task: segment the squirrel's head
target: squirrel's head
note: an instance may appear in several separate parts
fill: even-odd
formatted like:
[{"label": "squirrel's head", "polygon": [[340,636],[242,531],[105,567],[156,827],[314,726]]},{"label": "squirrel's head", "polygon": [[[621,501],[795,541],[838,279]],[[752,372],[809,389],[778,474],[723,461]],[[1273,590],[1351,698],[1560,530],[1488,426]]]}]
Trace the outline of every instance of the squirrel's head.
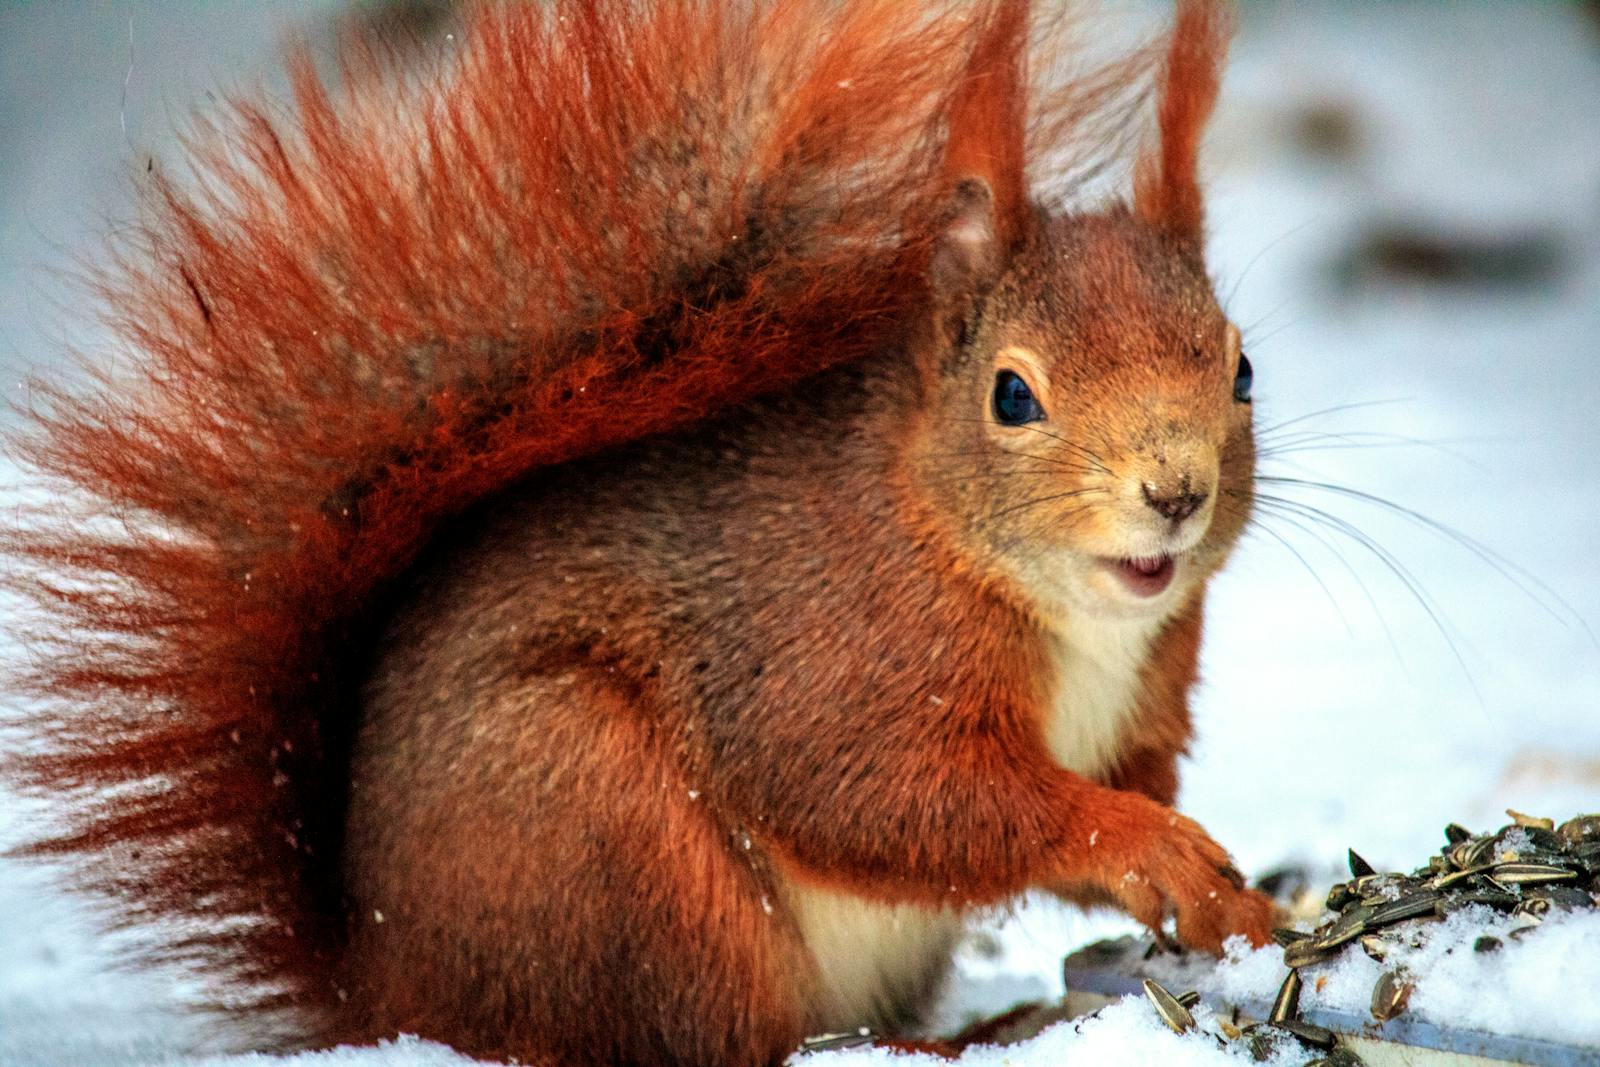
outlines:
[{"label": "squirrel's head", "polygon": [[[951,199],[927,264],[938,338],[924,357],[928,415],[918,434],[916,473],[924,492],[994,568],[1017,579],[1040,610],[1136,618],[1168,615],[1219,567],[1243,530],[1250,506],[1254,469],[1249,363],[1241,350],[1240,333],[1220,309],[1203,261],[1202,209],[1195,159],[1201,129],[1212,106],[1225,32],[1214,6],[1194,0],[1181,3],[1158,99],[1160,138],[1138,163],[1133,203],[1098,213],[1049,216],[1028,201],[1018,151],[991,144],[1009,121],[989,101],[966,119],[958,107],[952,126]],[[995,92],[1006,71],[992,65],[982,84]]]},{"label": "squirrel's head", "polygon": [[1220,310],[1196,248],[1157,228],[1135,211],[1123,209],[1040,221],[998,277],[944,336],[936,373],[926,376],[932,400],[918,439],[927,494],[998,564],[1051,606],[1126,617],[1168,612],[1221,564],[1247,518],[1254,470],[1249,362],[1241,350],[1239,331]]}]

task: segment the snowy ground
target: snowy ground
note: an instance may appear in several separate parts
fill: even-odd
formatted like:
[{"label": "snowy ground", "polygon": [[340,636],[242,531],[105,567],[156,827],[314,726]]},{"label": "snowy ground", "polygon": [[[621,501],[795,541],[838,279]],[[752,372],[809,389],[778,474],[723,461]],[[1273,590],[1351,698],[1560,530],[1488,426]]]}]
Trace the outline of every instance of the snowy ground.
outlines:
[{"label": "snowy ground", "polygon": [[[1357,486],[1450,525],[1531,575],[1486,561],[1470,549],[1361,501],[1298,490],[1283,494],[1328,508],[1393,552],[1432,604],[1426,609],[1381,562],[1337,532],[1269,518],[1214,591],[1198,715],[1201,742],[1186,776],[1183,804],[1256,872],[1291,859],[1330,869],[1351,845],[1379,866],[1412,867],[1437,845],[1447,820],[1491,829],[1507,807],[1559,817],[1600,806],[1600,459],[1600,126],[1600,27],[1575,6],[1488,4],[1249,6],[1211,145],[1213,261],[1256,368],[1261,425],[1291,420],[1269,473]],[[273,28],[282,17],[321,19],[317,6],[139,4],[0,7],[0,368],[38,364],[71,327],[60,284],[44,273],[126,211],[122,175],[144,152],[169,150],[165,132],[208,85],[269,66]],[[36,872],[0,867],[0,1064],[154,1063],[194,1050],[212,1031],[172,1015],[183,989],[110,970],[106,946]],[[1128,926],[1032,901],[995,924],[983,947],[965,950],[945,1018],[1060,993],[1060,957],[1084,941]],[[1496,956],[1498,997],[1468,997],[1469,977],[1443,974],[1416,1007],[1532,1020],[1512,989],[1600,1047],[1600,1006],[1592,995],[1598,952],[1551,964],[1533,938]],[[1128,1003],[1078,1031],[1063,1026],[1003,1055],[1009,1064],[1222,1062],[1213,1045],[1163,1032],[1143,1004]],[[326,1063],[441,1064],[464,1062],[440,1047],[402,1042],[327,1056]],[[1263,958],[1238,962],[1232,981],[1274,982],[1281,974]],[[0,803],[0,839],[16,833],[22,811]],[[839,1067],[878,1055],[836,1052]],[[259,1058],[185,1061],[240,1065]]]}]

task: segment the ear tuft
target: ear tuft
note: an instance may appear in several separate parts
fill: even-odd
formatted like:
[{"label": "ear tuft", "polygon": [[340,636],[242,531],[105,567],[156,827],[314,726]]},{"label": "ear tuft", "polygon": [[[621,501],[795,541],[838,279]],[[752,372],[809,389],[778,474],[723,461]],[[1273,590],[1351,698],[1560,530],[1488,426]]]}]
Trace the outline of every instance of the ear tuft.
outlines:
[{"label": "ear tuft", "polygon": [[993,191],[984,179],[970,177],[958,183],[951,195],[949,208],[934,243],[928,269],[929,286],[938,304],[948,307],[964,303],[982,294],[994,284],[1003,268],[1004,249],[997,232]]},{"label": "ear tuft", "polygon": [[1202,238],[1203,204],[1198,178],[1198,153],[1201,137],[1215,103],[1231,28],[1230,11],[1221,0],[1180,0],[1169,42],[1158,95],[1158,145],[1142,154],[1135,175],[1135,209],[1150,224],[1181,240],[1198,244]]},{"label": "ear tuft", "polygon": [[950,101],[944,169],[946,179],[954,188],[976,178],[986,189],[991,229],[1006,252],[1020,240],[1028,208],[1025,170],[1028,97],[1025,64],[1030,24],[1029,5],[1025,0],[993,0],[982,17],[961,81]]}]

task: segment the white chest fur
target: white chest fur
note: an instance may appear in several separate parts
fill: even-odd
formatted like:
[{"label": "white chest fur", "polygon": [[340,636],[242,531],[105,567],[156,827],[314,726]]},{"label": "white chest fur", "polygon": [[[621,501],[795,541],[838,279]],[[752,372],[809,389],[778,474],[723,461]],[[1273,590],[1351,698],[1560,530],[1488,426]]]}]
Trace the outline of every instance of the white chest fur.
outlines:
[{"label": "white chest fur", "polygon": [[[818,966],[820,983],[812,1009],[812,1027],[823,1032],[851,1031],[860,1026],[881,1027],[903,1021],[926,1001],[945,973],[962,926],[953,912],[908,905],[886,905],[843,892],[788,880],[783,895]],[[1059,628],[1050,638],[1054,675],[1051,701],[1044,726],[1047,745],[1060,766],[1086,776],[1097,776],[1110,768],[1121,750],[1127,725],[1138,705],[1140,676],[1160,621],[1125,622],[1096,620]]]},{"label": "white chest fur", "polygon": [[1055,678],[1044,725],[1046,742],[1056,762],[1065,769],[1094,778],[1110,769],[1122,749],[1126,728],[1139,704],[1141,672],[1160,623],[1155,621],[1090,620],[1070,623],[1050,636]]},{"label": "white chest fur", "polygon": [[961,927],[960,919],[950,910],[878,903],[849,893],[791,881],[784,887],[786,901],[817,964],[820,982],[812,1006],[811,1026],[815,1032],[854,1032],[858,1027],[889,1028],[909,1021],[925,1006],[947,970]]}]

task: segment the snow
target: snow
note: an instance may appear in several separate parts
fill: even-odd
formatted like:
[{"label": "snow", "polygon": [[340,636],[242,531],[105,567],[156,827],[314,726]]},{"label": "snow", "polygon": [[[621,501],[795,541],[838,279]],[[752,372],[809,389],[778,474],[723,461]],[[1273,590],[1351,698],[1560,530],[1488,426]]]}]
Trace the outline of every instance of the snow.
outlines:
[{"label": "snow", "polygon": [[[1058,1023],[1025,1044],[1011,1047],[981,1046],[968,1049],[956,1062],[966,1067],[1023,1067],[1028,1064],[1086,1063],[1102,1067],[1143,1067],[1155,1063],[1177,1067],[1233,1067],[1250,1060],[1238,1047],[1222,1048],[1217,1019],[1203,1007],[1195,1010],[1197,1028],[1181,1036],[1168,1029],[1141,998],[1132,998],[1110,1005],[1086,1019]],[[914,1064],[946,1064],[951,1061],[924,1054],[909,1055],[881,1048],[866,1048],[814,1055],[805,1061],[811,1067],[910,1067]],[[1266,1062],[1273,1067],[1298,1067],[1307,1057],[1286,1046]]]},{"label": "snow", "polygon": [[280,1057],[257,1054],[204,1058],[187,1061],[190,1067],[293,1067],[398,1067],[463,1067],[482,1062],[465,1056],[441,1044],[420,1040],[413,1036],[404,1036],[370,1047],[346,1046],[328,1050]]},{"label": "snow", "polygon": [[[1181,801],[1252,872],[1299,860],[1330,882],[1351,846],[1380,869],[1410,868],[1439,846],[1444,823],[1491,829],[1509,808],[1559,818],[1600,808],[1600,563],[1594,532],[1600,523],[1600,358],[1600,38],[1577,4],[1249,5],[1210,145],[1212,261],[1256,369],[1258,421],[1347,436],[1286,444],[1371,445],[1281,455],[1263,469],[1368,489],[1460,530],[1549,585],[1502,574],[1464,547],[1359,501],[1293,492],[1354,522],[1400,559],[1432,601],[1444,633],[1385,566],[1334,532],[1269,518],[1212,590],[1195,747]],[[57,271],[127,209],[125,172],[147,151],[170,152],[167,130],[206,86],[263,71],[281,22],[324,17],[302,5],[181,5],[134,0],[118,5],[9,5],[0,10],[0,345],[4,382],[85,334]],[[233,1035],[179,1011],[195,989],[166,975],[131,975],[111,967],[114,944],[92,933],[82,905],[50,890],[42,872],[0,865],[0,1064],[454,1064],[471,1062],[439,1046],[406,1038],[372,1048],[283,1057],[221,1055]],[[1600,1045],[1600,954],[1600,918],[1558,914],[1518,941],[1502,935],[1518,919],[1490,918],[1503,949],[1474,954],[1474,915],[1460,914],[1396,956],[1419,980],[1408,1009],[1418,1017]],[[1061,995],[1061,957],[1090,940],[1134,931],[1125,919],[1029,899],[993,919],[958,955],[956,978],[936,1013],[946,1027],[1025,1001]],[[1135,999],[1006,1050],[972,1050],[967,1064],[1150,1063],[1188,1066],[1239,1061],[1208,1037],[1167,1032],[1147,1004]],[[1521,277],[1444,286],[1393,274],[1359,251],[1365,239],[1396,227],[1427,235],[1526,238],[1547,252],[1546,266]],[[1307,973],[1302,1004],[1365,1011],[1380,967],[1355,948]],[[1276,950],[1232,954],[1208,979],[1226,995],[1270,998],[1285,973]],[[882,1049],[819,1053],[815,1067],[888,1062]],[[0,802],[0,841],[14,840],[25,814],[19,802]]]},{"label": "snow", "polygon": [[[1527,920],[1474,905],[1437,924],[1401,924],[1409,938],[1395,941],[1381,965],[1353,943],[1331,961],[1302,969],[1301,1010],[1342,1009],[1367,1018],[1376,981],[1384,971],[1404,971],[1413,984],[1406,1017],[1486,1033],[1566,1041],[1579,1046],[1600,1047],[1600,1013],[1595,1012],[1593,990],[1600,987],[1600,913],[1553,911],[1545,921],[1513,939],[1510,932],[1528,926]],[[1206,981],[1228,1000],[1271,1000],[1286,974],[1279,949],[1249,950],[1241,943]],[[1496,951],[1474,952],[1474,943],[1482,936],[1496,937],[1503,945]]]},{"label": "snow", "polygon": [[1493,853],[1493,859],[1497,862],[1516,857],[1525,852],[1531,847],[1531,843],[1525,831],[1520,828],[1508,832],[1497,844]]}]

